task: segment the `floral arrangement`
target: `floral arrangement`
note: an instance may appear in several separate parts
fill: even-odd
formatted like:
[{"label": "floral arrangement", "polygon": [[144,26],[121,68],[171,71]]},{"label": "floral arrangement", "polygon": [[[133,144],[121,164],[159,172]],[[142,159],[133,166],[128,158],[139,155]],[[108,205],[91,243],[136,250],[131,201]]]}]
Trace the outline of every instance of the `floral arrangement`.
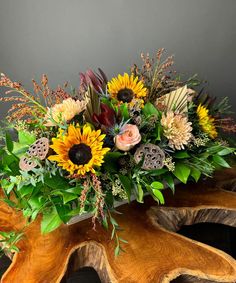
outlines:
[{"label": "floral arrangement", "polygon": [[164,204],[163,188],[169,188],[174,192],[176,179],[183,183],[199,180],[201,176],[210,177],[216,168],[230,166],[226,159],[228,155],[235,156],[234,139],[226,140],[225,133],[236,133],[236,125],[233,120],[227,116],[230,108],[227,98],[217,102],[206,93],[203,88],[199,90],[200,81],[194,76],[187,80],[183,80],[172,70],[173,60],[172,55],[163,60],[164,49],[159,49],[154,58],[141,54],[143,63],[140,69],[137,65],[132,66],[129,73],[120,74],[109,81],[101,69],[96,73],[91,70],[80,74],[80,88],[68,90],[68,83],[53,90],[49,88],[47,75],[43,75],[40,84],[33,80],[34,96],[26,91],[21,84],[10,80],[7,76],[1,74],[0,85],[6,94],[0,101],[11,102],[11,106],[8,112],[7,121],[1,128],[1,156],[0,163],[2,198],[10,205],[21,210],[29,222],[35,220],[38,214],[42,214],[41,229],[43,233],[51,232],[63,223],[67,222],[76,215],[91,213],[94,227],[97,221],[103,224],[105,228],[112,227],[112,237],[117,242],[116,255],[121,250],[120,241],[124,241],[118,234],[119,227],[114,217],[116,203],[135,199],[142,204],[145,193],[150,194],[158,203]]}]

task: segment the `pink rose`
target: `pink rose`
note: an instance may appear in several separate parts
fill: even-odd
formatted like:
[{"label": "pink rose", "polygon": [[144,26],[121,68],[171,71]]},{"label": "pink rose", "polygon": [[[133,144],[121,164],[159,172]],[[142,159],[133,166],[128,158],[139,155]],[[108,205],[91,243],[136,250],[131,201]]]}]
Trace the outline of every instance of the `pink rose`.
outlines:
[{"label": "pink rose", "polygon": [[138,127],[135,125],[129,124],[127,124],[123,126],[121,130],[121,133],[116,136],[115,136],[114,140],[116,147],[120,150],[124,151],[128,151],[141,141],[141,135],[140,135]]}]

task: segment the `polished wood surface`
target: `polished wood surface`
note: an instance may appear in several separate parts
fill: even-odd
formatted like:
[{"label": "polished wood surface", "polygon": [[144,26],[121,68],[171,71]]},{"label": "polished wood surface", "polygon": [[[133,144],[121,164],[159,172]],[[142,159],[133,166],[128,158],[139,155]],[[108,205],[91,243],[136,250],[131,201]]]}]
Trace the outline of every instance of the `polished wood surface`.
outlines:
[{"label": "polished wood surface", "polygon": [[[236,167],[223,172],[219,172],[213,180],[194,185],[190,184],[186,186],[179,185],[174,197],[171,192],[166,192],[166,206],[158,207],[150,198],[146,198],[144,206],[135,202],[130,205],[124,205],[118,209],[123,215],[116,215],[117,221],[124,230],[120,233],[121,237],[129,241],[124,247],[126,252],[114,258],[114,243],[110,239],[110,233],[105,232],[98,224],[96,232],[92,229],[91,218],[70,226],[63,225],[56,230],[46,235],[40,235],[40,218],[25,228],[25,236],[19,243],[20,252],[14,255],[12,264],[2,278],[2,283],[59,283],[66,273],[83,266],[93,266],[104,283],[112,282],[127,283],[147,283],[151,282],[158,283],[168,282],[182,274],[186,274],[185,282],[236,282],[236,261],[230,256],[219,250],[175,233],[184,224],[189,224],[207,221],[227,224],[236,227],[236,193],[230,191],[230,187],[233,187],[236,179]],[[25,220],[21,214],[8,207],[5,203],[0,202],[0,228],[5,231],[20,230],[25,224]],[[195,279],[200,277],[202,281]]]}]

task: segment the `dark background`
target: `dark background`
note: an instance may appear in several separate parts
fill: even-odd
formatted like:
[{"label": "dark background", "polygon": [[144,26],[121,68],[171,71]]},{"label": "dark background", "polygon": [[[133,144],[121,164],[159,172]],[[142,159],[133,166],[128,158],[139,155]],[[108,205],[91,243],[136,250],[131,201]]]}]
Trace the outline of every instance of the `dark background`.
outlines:
[{"label": "dark background", "polygon": [[[165,47],[169,54],[175,54],[176,70],[188,76],[198,73],[200,78],[208,80],[210,93],[219,97],[229,96],[231,104],[236,108],[236,86],[235,81],[236,51],[236,0],[230,0],[98,0],[0,0],[0,70],[15,80],[23,83],[28,89],[32,91],[31,78],[39,79],[42,73],[48,73],[52,88],[68,80],[75,86],[79,85],[78,74],[88,68],[102,67],[110,78],[120,72],[127,71],[129,66],[135,62],[139,62],[139,55],[141,51],[152,53],[160,47]],[[1,104],[0,112],[3,117],[7,107]]]}]

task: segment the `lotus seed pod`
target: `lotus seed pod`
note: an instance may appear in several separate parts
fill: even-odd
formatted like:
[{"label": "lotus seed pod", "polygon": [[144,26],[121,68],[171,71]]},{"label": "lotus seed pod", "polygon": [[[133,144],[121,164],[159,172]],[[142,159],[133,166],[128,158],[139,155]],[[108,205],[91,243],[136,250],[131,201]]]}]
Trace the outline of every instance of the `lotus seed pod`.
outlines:
[{"label": "lotus seed pod", "polygon": [[19,168],[23,171],[29,171],[36,167],[37,166],[37,162],[33,160],[31,159],[33,158],[29,158],[25,156],[21,157],[19,164]]},{"label": "lotus seed pod", "polygon": [[19,168],[24,171],[29,171],[36,167],[37,165],[37,161],[36,163],[35,158],[37,159],[43,160],[45,159],[49,149],[49,141],[47,138],[43,137],[35,141],[29,148],[25,156],[21,157],[19,164]]},{"label": "lotus seed pod", "polygon": [[40,160],[44,160],[45,159],[49,149],[49,140],[47,138],[43,137],[35,141],[30,147],[27,152],[28,155],[32,157],[36,157],[40,159]]},{"label": "lotus seed pod", "polygon": [[134,155],[134,159],[137,164],[143,159],[143,163],[141,168],[145,170],[149,170],[160,169],[164,166],[165,155],[162,149],[156,145],[149,143],[148,144],[144,144],[139,147],[136,151]]}]

